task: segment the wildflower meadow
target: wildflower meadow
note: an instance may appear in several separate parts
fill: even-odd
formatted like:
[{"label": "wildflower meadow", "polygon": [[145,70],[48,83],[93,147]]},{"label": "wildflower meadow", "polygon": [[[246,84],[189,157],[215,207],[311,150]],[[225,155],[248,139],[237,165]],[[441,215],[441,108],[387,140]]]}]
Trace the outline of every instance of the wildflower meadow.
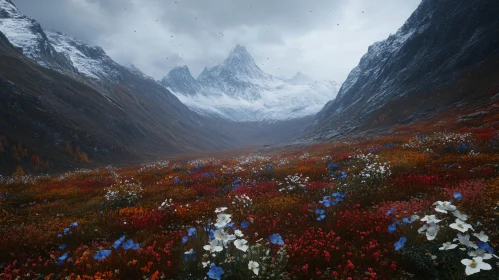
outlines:
[{"label": "wildflower meadow", "polygon": [[416,133],[358,141],[340,142],[283,150],[267,150],[244,155],[157,162],[134,167],[86,169],[50,176],[13,175],[0,180],[0,279],[499,279],[499,259],[496,251],[499,245],[499,134],[492,130],[486,134],[473,132],[451,133]]}]

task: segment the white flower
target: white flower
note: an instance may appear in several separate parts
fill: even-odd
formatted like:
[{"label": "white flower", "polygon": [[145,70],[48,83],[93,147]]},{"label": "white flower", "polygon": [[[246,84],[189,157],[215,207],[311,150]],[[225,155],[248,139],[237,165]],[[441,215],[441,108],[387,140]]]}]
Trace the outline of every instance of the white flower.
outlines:
[{"label": "white flower", "polygon": [[462,221],[466,221],[468,218],[469,217],[465,214],[462,214],[459,210],[457,210],[453,212],[453,215],[458,218],[462,220]]},{"label": "white flower", "polygon": [[485,261],[486,259],[490,259],[492,258],[492,254],[487,254],[485,250],[480,248],[481,249],[477,249],[473,251],[471,251],[467,254],[472,257],[482,257]]},{"label": "white flower", "polygon": [[471,260],[469,259],[464,259],[460,262],[467,267],[466,268],[465,271],[466,275],[471,275],[480,271],[481,270],[491,270],[492,267],[488,264],[483,262],[481,257],[476,257]]},{"label": "white flower", "polygon": [[471,229],[473,230],[473,227],[469,224],[466,223],[458,218],[457,218],[455,222],[449,225],[451,228],[455,229],[464,233]]},{"label": "white flower", "polygon": [[223,247],[221,246],[220,241],[216,240],[214,240],[208,245],[203,246],[204,249],[211,252],[219,252],[223,251]]},{"label": "white flower", "polygon": [[210,265],[210,261],[206,261],[208,262],[202,262],[202,264],[203,268],[204,268]]},{"label": "white flower", "polygon": [[253,271],[257,276],[259,272],[259,265],[258,263],[253,261],[249,261],[248,266],[249,269]]},{"label": "white flower", "polygon": [[445,242],[447,243],[443,243],[442,247],[439,248],[439,250],[449,250],[453,249],[457,247],[457,244],[453,244],[450,242]]},{"label": "white flower", "polygon": [[437,219],[435,215],[426,215],[425,217],[421,219],[421,221],[429,223],[435,223],[435,224],[441,221],[442,220]]},{"label": "white flower", "polygon": [[229,208],[225,207],[219,207],[221,208],[216,208],[215,213],[219,213],[223,212]]},{"label": "white flower", "polygon": [[244,235],[241,230],[238,229],[234,231],[235,235],[238,237],[243,237]]},{"label": "white flower", "polygon": [[482,230],[479,234],[474,233],[473,235],[479,239],[479,240],[483,242],[487,242],[489,239],[489,237],[487,235],[486,236]]},{"label": "white flower", "polygon": [[475,249],[479,248],[478,247],[475,243],[470,241],[470,236],[468,235],[464,236],[458,233],[457,236],[453,241],[455,241],[459,240],[460,244],[465,245],[463,246],[470,247]]},{"label": "white flower", "polygon": [[439,231],[439,226],[432,226],[427,229],[426,234],[427,240],[429,240],[430,241],[435,239]]},{"label": "white flower", "polygon": [[249,242],[247,240],[243,239],[238,239],[236,240],[235,240],[233,244],[234,244],[236,248],[244,252],[246,252],[248,248],[248,245],[245,245]]},{"label": "white flower", "polygon": [[424,225],[420,228],[418,229],[418,233],[422,233],[428,229],[428,227],[426,224]]},{"label": "white flower", "polygon": [[230,224],[231,219],[231,215],[229,214],[218,214],[217,217],[217,222],[215,224],[216,227],[221,228],[225,227],[229,222]]},{"label": "white flower", "polygon": [[443,201],[438,201],[433,204],[436,205],[435,211],[443,213],[449,213],[446,211],[455,211],[456,209],[456,207],[449,202],[447,201],[441,202]]},{"label": "white flower", "polygon": [[228,234],[221,229],[217,229],[214,234],[214,237],[216,241],[224,242],[222,243],[225,245],[226,245],[231,242],[229,241],[235,240],[235,235],[232,235]]}]

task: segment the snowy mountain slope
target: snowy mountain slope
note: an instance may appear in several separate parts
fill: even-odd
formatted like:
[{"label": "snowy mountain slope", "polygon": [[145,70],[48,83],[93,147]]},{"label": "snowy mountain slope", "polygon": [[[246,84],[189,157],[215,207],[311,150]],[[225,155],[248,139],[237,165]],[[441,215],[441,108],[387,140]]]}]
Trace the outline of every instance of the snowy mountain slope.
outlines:
[{"label": "snowy mountain slope", "polygon": [[44,67],[50,68],[65,73],[75,73],[76,71],[71,62],[65,56],[58,53],[50,42],[45,33],[37,22],[28,18],[19,12],[15,5],[9,0],[0,0],[0,31],[6,36],[8,40],[26,56],[34,60]]},{"label": "snowy mountain slope", "polygon": [[181,92],[188,95],[195,95],[201,88],[198,82],[194,78],[190,72],[187,66],[181,67],[176,67],[169,72],[168,75],[159,82],[164,86],[175,92]]},{"label": "snowy mountain slope", "polygon": [[[499,54],[499,19],[496,14],[499,9],[499,1],[482,1],[478,4],[472,1],[461,0],[455,1],[443,1],[423,0],[418,7],[400,29],[394,34],[389,36],[386,40],[374,43],[360,60],[359,64],[350,73],[340,89],[337,98],[329,102],[315,117],[315,125],[310,130],[309,137],[314,138],[326,138],[353,130],[374,129],[383,124],[390,125],[418,119],[423,109],[424,98],[433,99],[439,90],[454,83],[460,78],[490,59]],[[428,101],[424,104],[425,110],[433,112],[445,108],[460,98],[458,93],[440,103]],[[400,117],[393,113],[398,110],[402,111]],[[415,100],[416,104],[408,103],[408,99]],[[409,107],[414,109],[411,117]]]},{"label": "snowy mountain slope", "polygon": [[315,82],[312,78],[306,75],[301,72],[297,72],[294,77],[290,78],[292,79],[287,80],[288,83],[295,85],[303,85],[310,84],[314,82]]},{"label": "snowy mountain slope", "polygon": [[116,63],[99,47],[91,47],[76,39],[56,31],[45,31],[50,42],[56,51],[66,56],[71,61],[73,65],[78,71],[80,73],[87,77],[95,79],[110,78],[117,76],[118,74],[114,66]]},{"label": "snowy mountain slope", "polygon": [[221,64],[211,68],[205,68],[198,78],[194,79],[186,66],[173,69],[167,76],[162,79],[161,83],[171,91],[185,104],[193,110],[205,115],[213,115],[237,122],[250,121],[274,121],[296,119],[316,114],[329,100],[335,97],[337,84],[332,81],[316,81],[300,73],[291,80],[285,80],[263,72],[257,65],[245,47],[238,45]]}]

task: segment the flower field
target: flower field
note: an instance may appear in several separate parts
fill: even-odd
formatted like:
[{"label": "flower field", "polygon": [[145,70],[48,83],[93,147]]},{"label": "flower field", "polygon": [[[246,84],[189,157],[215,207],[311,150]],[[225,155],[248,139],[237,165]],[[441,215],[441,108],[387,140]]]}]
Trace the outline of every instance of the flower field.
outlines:
[{"label": "flower field", "polygon": [[499,259],[495,251],[499,246],[499,135],[494,130],[477,132],[412,134],[404,137],[385,137],[359,142],[324,144],[298,149],[263,152],[244,156],[165,161],[121,169],[110,167],[92,170],[79,170],[55,176],[35,177],[18,174],[0,180],[0,279],[499,279]]}]

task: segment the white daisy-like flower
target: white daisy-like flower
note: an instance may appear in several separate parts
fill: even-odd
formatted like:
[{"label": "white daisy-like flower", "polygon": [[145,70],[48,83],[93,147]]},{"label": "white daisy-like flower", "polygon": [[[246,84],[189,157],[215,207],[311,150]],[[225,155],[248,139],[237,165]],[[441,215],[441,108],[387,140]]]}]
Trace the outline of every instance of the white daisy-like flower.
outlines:
[{"label": "white daisy-like flower", "polygon": [[424,225],[420,228],[418,229],[418,233],[422,233],[428,229],[428,227],[426,224]]},{"label": "white daisy-like flower", "polygon": [[225,207],[219,207],[221,208],[216,208],[215,213],[219,213],[223,212],[229,208]]},{"label": "white daisy-like flower", "polygon": [[243,237],[244,235],[241,230],[238,229],[234,231],[234,234],[238,237]]},{"label": "white daisy-like flower", "polygon": [[208,262],[202,262],[202,264],[203,268],[204,268],[210,265],[210,261],[206,261]]},{"label": "white daisy-like flower", "polygon": [[249,261],[248,266],[249,269],[253,271],[257,276],[259,272],[259,264],[257,262],[253,261]]},{"label": "white daisy-like flower", "polygon": [[476,257],[471,260],[469,259],[464,259],[460,262],[467,267],[466,268],[465,271],[466,275],[471,275],[480,271],[481,270],[491,270],[492,267],[488,264],[483,262],[483,261],[482,257]]},{"label": "white daisy-like flower", "polygon": [[421,221],[429,223],[434,223],[436,224],[442,220],[437,219],[435,215],[427,215],[421,219]]},{"label": "white daisy-like flower", "polygon": [[453,241],[457,241],[457,239],[460,243],[461,244],[467,247],[471,247],[472,248],[477,249],[478,247],[475,243],[470,241],[470,235],[466,235],[464,236],[458,233],[457,236]]},{"label": "white daisy-like flower", "polygon": [[450,243],[452,242],[445,242],[447,243],[443,243],[442,247],[439,248],[439,250],[450,250],[455,248],[459,245],[455,244]]},{"label": "white daisy-like flower", "polygon": [[473,230],[473,227],[469,224],[466,223],[458,218],[454,221],[456,222],[449,225],[449,226],[454,229],[455,229],[464,233],[468,231],[469,229]]},{"label": "white daisy-like flower", "polygon": [[247,240],[243,239],[238,239],[236,240],[235,240],[233,244],[234,244],[236,248],[244,252],[246,252],[248,249],[248,245],[245,245],[249,242]]},{"label": "white daisy-like flower", "polygon": [[208,245],[203,246],[203,250],[204,249],[211,252],[219,252],[223,251],[223,247],[221,246],[220,241],[216,240],[214,240]]},{"label": "white daisy-like flower", "polygon": [[455,211],[456,209],[456,207],[455,206],[450,203],[452,202],[444,201],[438,201],[433,204],[436,205],[435,210],[435,211],[443,213],[449,213],[446,211]]},{"label": "white daisy-like flower", "polygon": [[475,251],[471,251],[467,254],[471,257],[481,257],[485,260],[490,259],[492,258],[492,254],[487,253],[484,249],[478,248],[480,249],[473,250]]},{"label": "white daisy-like flower", "polygon": [[217,216],[217,220],[215,224],[216,227],[221,228],[225,227],[227,224],[231,222],[231,215],[229,214],[218,214]]},{"label": "white daisy-like flower", "polygon": [[479,234],[476,233],[472,234],[480,240],[480,241],[484,242],[488,242],[489,238],[482,230]]},{"label": "white daisy-like flower", "polygon": [[440,226],[431,226],[427,229],[426,234],[427,240],[429,240],[430,241],[435,239],[439,231]]},{"label": "white daisy-like flower", "polygon": [[463,214],[458,210],[457,210],[453,212],[453,215],[463,221],[466,221],[468,218],[469,217],[465,214]]}]

